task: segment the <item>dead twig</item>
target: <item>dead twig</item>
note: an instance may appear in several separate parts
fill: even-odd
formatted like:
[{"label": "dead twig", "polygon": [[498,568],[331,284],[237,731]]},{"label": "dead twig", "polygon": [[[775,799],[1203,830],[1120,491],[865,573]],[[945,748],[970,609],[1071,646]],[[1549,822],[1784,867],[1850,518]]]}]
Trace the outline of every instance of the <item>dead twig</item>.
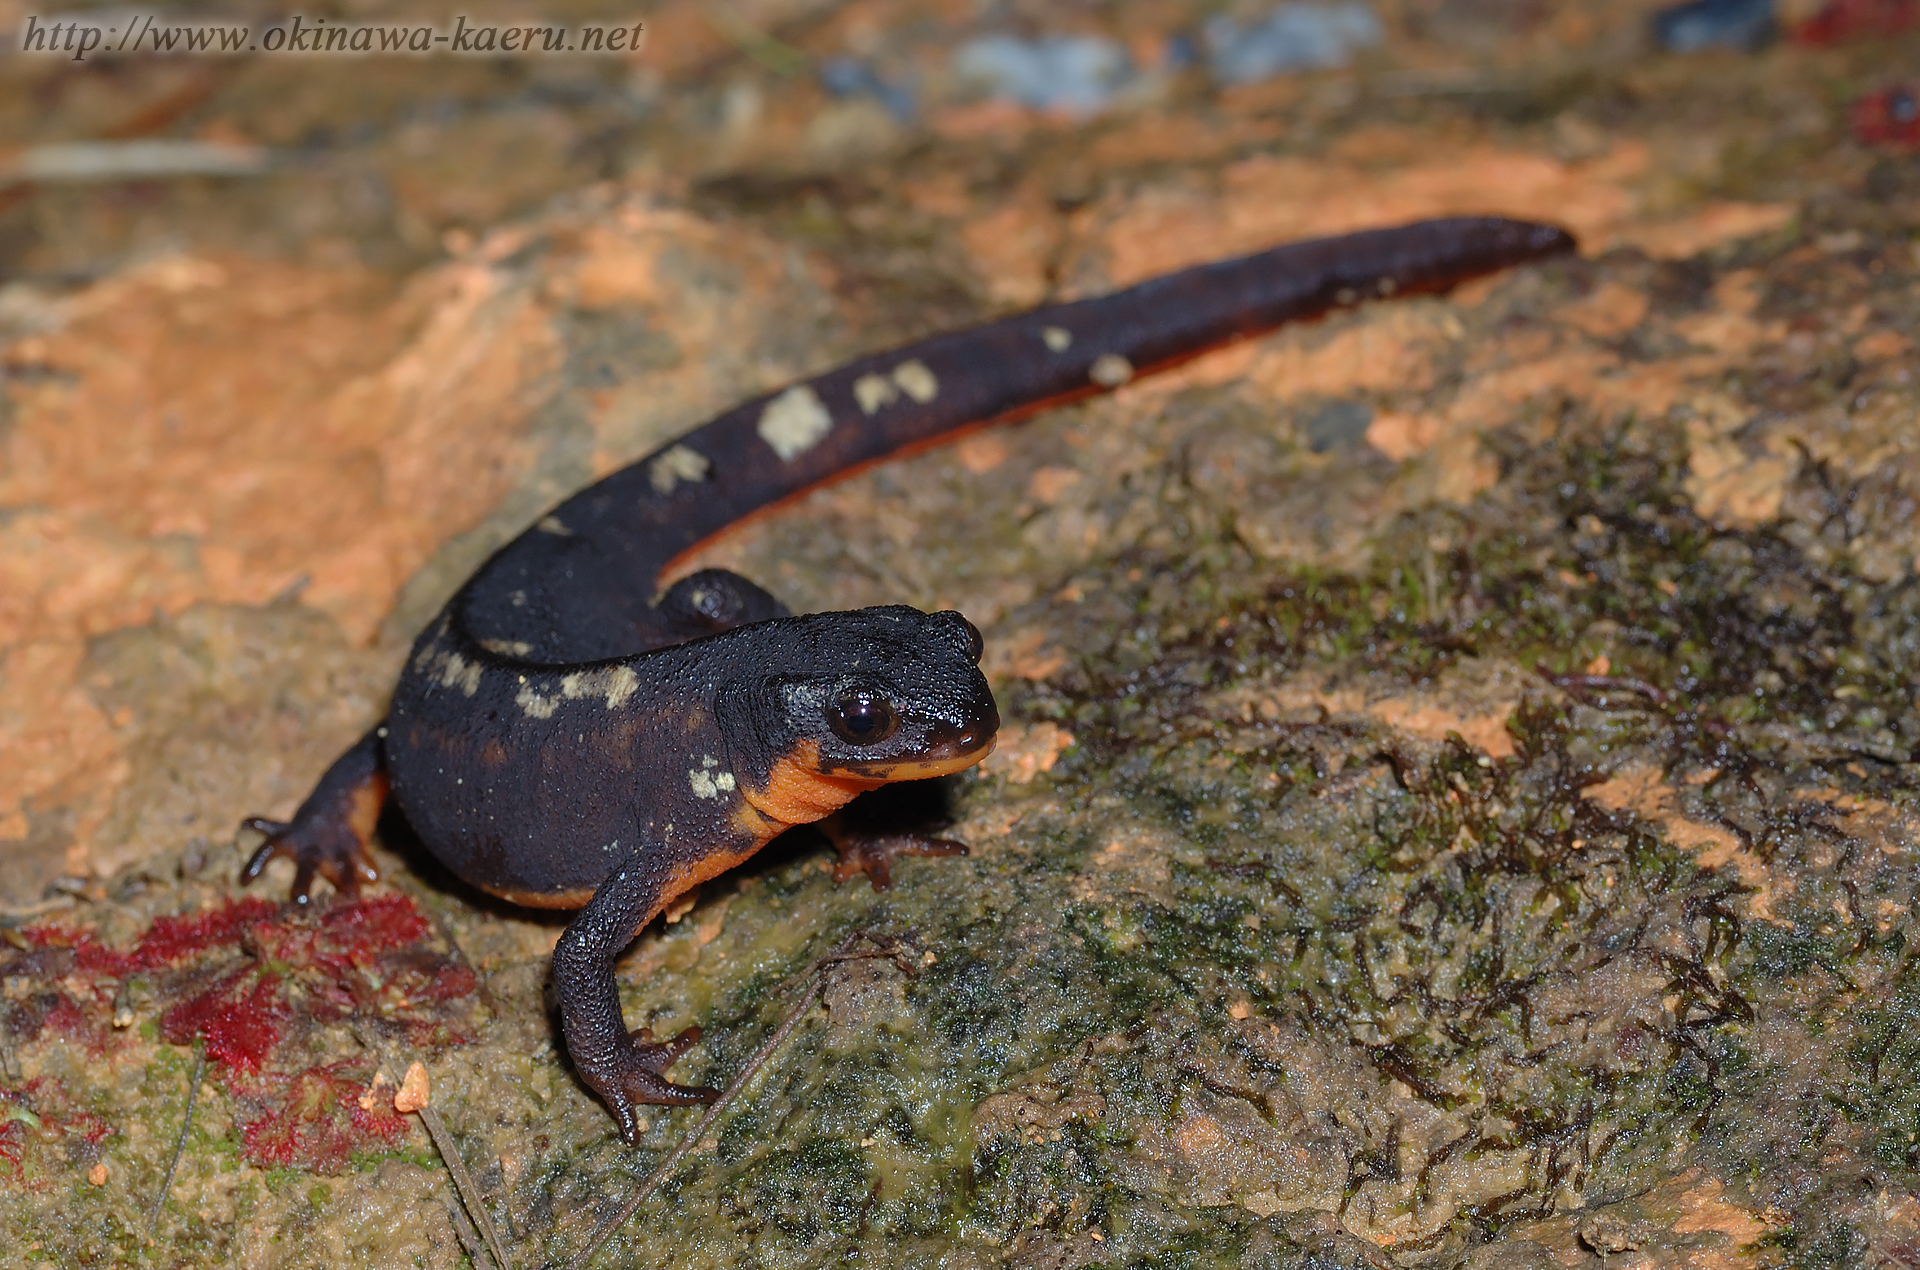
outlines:
[{"label": "dead twig", "polygon": [[482,1236],[476,1233],[462,1206],[457,1203],[446,1207],[450,1223],[461,1246],[476,1267],[480,1266],[488,1257],[490,1252],[482,1242]]},{"label": "dead twig", "polygon": [[1672,702],[1671,694],[1656,686],[1635,678],[1590,674],[1557,674],[1544,665],[1537,665],[1536,670],[1546,681],[1555,686],[1582,696],[1590,692],[1613,691],[1629,692],[1642,696],[1654,705],[1664,707]]},{"label": "dead twig", "polygon": [[10,183],[79,183],[158,179],[191,176],[236,176],[260,174],[271,168],[275,156],[262,147],[223,142],[163,139],[52,143],[29,147],[0,160],[0,179]]},{"label": "dead twig", "polygon": [[[458,1143],[435,1107],[428,1100],[410,1108],[400,1108],[396,1099],[396,1110],[415,1110],[447,1168],[459,1200],[477,1227],[491,1257],[499,1270],[513,1270],[513,1265],[483,1200],[481,1193],[458,1150]],[[407,1088],[404,1079],[396,1079],[391,1069],[394,1065],[379,1042],[361,1027],[352,1028],[362,1045],[375,1054],[388,1079],[399,1089]]]},{"label": "dead twig", "polygon": [[475,1182],[458,1152],[456,1142],[436,1108],[429,1104],[418,1109],[418,1113],[437,1150],[447,1165],[462,1203],[472,1216],[493,1259],[500,1270],[512,1270],[512,1265]]},{"label": "dead twig", "polygon": [[197,1100],[197,1093],[205,1074],[206,1060],[204,1041],[196,1041],[194,1067],[190,1078],[182,1121],[163,1179],[162,1185],[152,1204],[148,1220],[149,1234],[156,1229],[186,1144]]},{"label": "dead twig", "polygon": [[[80,899],[71,893],[63,892],[35,903],[20,906],[0,905],[0,922],[27,921],[53,912],[75,907]],[[0,210],[4,210],[4,206],[0,204]]]}]

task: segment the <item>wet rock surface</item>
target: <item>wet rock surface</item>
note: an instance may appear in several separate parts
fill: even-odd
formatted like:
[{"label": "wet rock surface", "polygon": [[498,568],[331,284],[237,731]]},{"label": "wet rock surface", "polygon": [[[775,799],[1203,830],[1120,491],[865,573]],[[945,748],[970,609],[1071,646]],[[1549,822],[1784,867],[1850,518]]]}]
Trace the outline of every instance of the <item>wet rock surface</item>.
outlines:
[{"label": "wet rock surface", "polygon": [[[744,396],[890,341],[1296,235],[1469,209],[1561,218],[1583,233],[1583,256],[1273,334],[1090,403],[862,474],[713,543],[687,564],[737,567],[802,611],[892,602],[961,608],[980,625],[1007,730],[984,771],[890,794],[890,816],[949,824],[972,855],[900,864],[892,892],[834,883],[825,841],[796,832],[645,931],[621,965],[630,1022],[706,1031],[677,1078],[725,1085],[800,997],[811,961],[860,931],[901,954],[832,967],[819,1006],[605,1253],[602,1265],[1694,1267],[1909,1264],[1920,1245],[1914,898],[1920,632],[1912,342],[1920,317],[1913,159],[1847,140],[1846,101],[1911,52],[1910,39],[1683,62],[1644,54],[1644,12],[1481,4],[1380,7],[1386,41],[1351,66],[1225,89],[1161,54],[1209,15],[1143,5],[1071,26],[1125,46],[1139,80],[1100,116],[1067,118],[941,86],[937,40],[992,25],[899,6],[743,6],[740,29],[668,5],[637,71],[666,104],[620,143],[647,160],[598,185],[520,165],[516,179],[559,200],[527,214],[487,159],[421,198],[485,189],[472,217],[352,258],[289,230],[278,186],[224,208],[258,229],[251,257],[186,234],[125,259],[114,194],[17,259],[107,261],[99,276],[9,289],[0,509],[0,1199],[7,1264],[448,1265],[469,1257],[445,1165],[393,1092],[413,1060],[521,1266],[574,1256],[699,1114],[660,1108],[631,1152],[569,1069],[549,1012],[546,961],[560,923],[480,897],[433,865],[395,817],[382,824],[379,889],[302,914],[236,888],[241,815],[285,815],[332,754],[376,718],[409,636],[477,562],[561,495]],[[919,83],[914,112],[771,68],[782,50],[863,57],[881,86]],[[155,196],[153,216],[194,215],[186,187]],[[320,94],[242,120],[335,110]]]}]

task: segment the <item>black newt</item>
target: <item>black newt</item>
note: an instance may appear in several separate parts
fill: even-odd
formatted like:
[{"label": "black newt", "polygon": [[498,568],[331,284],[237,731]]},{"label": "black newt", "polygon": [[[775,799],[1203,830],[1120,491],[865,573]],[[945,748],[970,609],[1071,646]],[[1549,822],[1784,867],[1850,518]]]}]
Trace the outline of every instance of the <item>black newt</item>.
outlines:
[{"label": "black newt", "polygon": [[[464,880],[519,904],[581,910],[556,945],[553,968],[567,1047],[581,1077],[607,1104],[628,1143],[637,1140],[637,1105],[710,1102],[716,1091],[672,1084],[664,1073],[700,1034],[692,1028],[663,1043],[624,1027],[612,968],[619,951],[678,894],[742,861],[790,826],[826,820],[865,789],[964,770],[990,752],[999,721],[979,665],[981,636],[960,614],[891,607],[796,617],[751,581],[722,570],[699,571],[656,594],[659,577],[698,544],[748,515],[892,454],[1109,389],[1226,343],[1370,298],[1444,290],[1465,279],[1573,248],[1571,236],[1555,227],[1497,218],[1452,218],[1314,240],[1169,274],[1100,298],[1049,306],[863,358],[740,406],[572,496],[487,561],[416,640],[386,718],[332,765],[290,822],[245,821],[267,837],[242,874],[250,882],[277,856],[295,861],[294,901],[305,902],[316,874],[349,891],[378,877],[365,846],[389,790],[426,847]],[[892,855],[964,852],[962,844],[913,836],[867,837],[829,821],[844,876],[864,870],[876,888],[887,886]]]}]

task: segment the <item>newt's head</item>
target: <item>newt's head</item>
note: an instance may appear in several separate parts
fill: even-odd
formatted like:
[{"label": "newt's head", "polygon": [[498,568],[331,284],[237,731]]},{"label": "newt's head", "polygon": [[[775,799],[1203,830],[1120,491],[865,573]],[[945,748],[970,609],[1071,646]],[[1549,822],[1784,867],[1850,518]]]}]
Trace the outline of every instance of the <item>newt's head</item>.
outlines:
[{"label": "newt's head", "polygon": [[974,765],[991,751],[999,724],[996,705],[978,663],[983,644],[977,630],[958,612],[924,613],[908,607],[892,606],[780,620],[742,629],[755,644],[756,675],[737,681],[722,695],[731,751],[761,749],[769,763],[769,790],[805,776],[864,787],[949,774]]},{"label": "newt's head", "polygon": [[957,772],[980,761],[991,751],[999,724],[997,708],[978,663],[982,648],[981,634],[959,612],[924,613],[901,605],[826,616],[840,619],[833,631],[840,655],[826,672],[787,678],[778,694],[788,721],[800,740],[813,742],[820,773],[881,781],[927,778]]}]

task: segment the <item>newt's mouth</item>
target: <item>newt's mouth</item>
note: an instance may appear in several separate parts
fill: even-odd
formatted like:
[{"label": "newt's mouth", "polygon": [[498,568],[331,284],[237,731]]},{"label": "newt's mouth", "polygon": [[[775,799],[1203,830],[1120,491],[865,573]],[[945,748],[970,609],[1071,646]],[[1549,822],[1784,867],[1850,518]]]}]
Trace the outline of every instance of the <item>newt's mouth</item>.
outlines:
[{"label": "newt's mouth", "polygon": [[866,762],[838,760],[826,769],[826,774],[881,781],[927,779],[959,772],[982,761],[995,748],[999,720],[996,712],[990,712],[987,717],[942,736],[920,753],[912,757]]}]

